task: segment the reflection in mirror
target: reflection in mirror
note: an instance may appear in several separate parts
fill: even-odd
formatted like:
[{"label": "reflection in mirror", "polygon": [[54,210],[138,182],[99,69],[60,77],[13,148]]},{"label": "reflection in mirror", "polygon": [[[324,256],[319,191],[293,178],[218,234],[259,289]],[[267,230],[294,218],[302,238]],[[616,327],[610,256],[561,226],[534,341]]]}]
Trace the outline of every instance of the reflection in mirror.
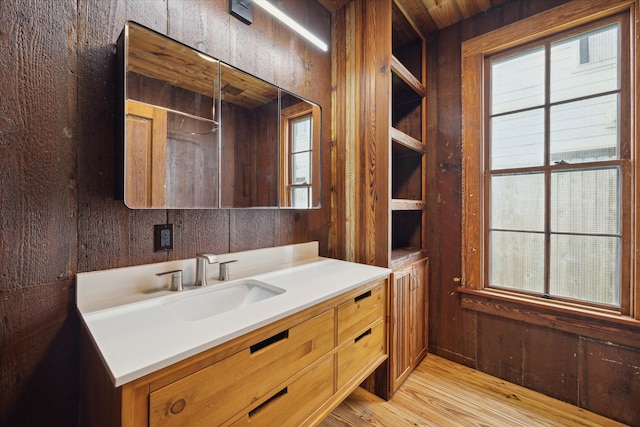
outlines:
[{"label": "reflection in mirror", "polygon": [[221,207],[227,208],[258,207],[278,207],[278,201],[279,147],[278,92],[277,87],[221,62],[220,68],[221,94],[220,116],[221,126],[221,170],[220,183]]},{"label": "reflection in mirror", "polygon": [[287,208],[306,209],[320,206],[320,118],[320,107],[165,36],[133,22],[127,22],[118,42],[118,57],[120,70],[119,93],[125,98],[119,104],[123,141],[118,146],[120,161],[115,162],[120,169],[116,175],[118,196],[131,208],[181,209],[238,208]]},{"label": "reflection in mirror", "polygon": [[132,22],[128,22],[124,31],[125,104],[124,157],[124,203],[131,208],[218,208],[218,119],[216,111],[216,100],[219,65],[218,61],[164,36]]},{"label": "reflection in mirror", "polygon": [[291,208],[310,208],[319,207],[321,199],[320,156],[320,107],[281,89],[280,114],[281,141],[280,139],[281,159],[280,184],[280,206]]}]

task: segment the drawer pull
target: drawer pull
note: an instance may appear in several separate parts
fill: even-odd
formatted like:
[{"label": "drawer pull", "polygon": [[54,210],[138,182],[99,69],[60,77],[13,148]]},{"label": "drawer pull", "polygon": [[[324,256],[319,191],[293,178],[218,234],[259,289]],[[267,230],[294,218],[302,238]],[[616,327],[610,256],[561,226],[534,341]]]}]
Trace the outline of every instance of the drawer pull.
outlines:
[{"label": "drawer pull", "polygon": [[288,338],[288,330],[279,333],[260,342],[250,346],[250,353],[252,354],[277,342]]},{"label": "drawer pull", "polygon": [[371,296],[372,293],[371,290],[368,291],[354,298],[354,302],[357,302],[361,300]]},{"label": "drawer pull", "polygon": [[288,387],[285,387],[285,388],[279,391],[257,407],[249,412],[249,418],[250,418],[263,409],[278,398],[288,393]]},{"label": "drawer pull", "polygon": [[354,343],[356,343],[360,340],[366,336],[371,334],[372,333],[372,329],[370,328],[364,332],[360,335],[354,339]]}]

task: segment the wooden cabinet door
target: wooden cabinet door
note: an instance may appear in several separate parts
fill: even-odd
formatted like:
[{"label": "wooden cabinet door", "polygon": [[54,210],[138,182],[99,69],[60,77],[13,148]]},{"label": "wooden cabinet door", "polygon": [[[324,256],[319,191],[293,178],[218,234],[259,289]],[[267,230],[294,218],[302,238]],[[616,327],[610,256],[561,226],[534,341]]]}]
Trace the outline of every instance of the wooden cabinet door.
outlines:
[{"label": "wooden cabinet door", "polygon": [[125,202],[131,207],[140,208],[165,206],[166,194],[165,189],[167,137],[167,114],[165,110],[146,104],[128,99],[126,103],[126,116],[125,179]]},{"label": "wooden cabinet door", "polygon": [[412,360],[411,356],[410,339],[410,330],[411,326],[409,321],[411,289],[412,267],[410,266],[392,273],[392,290],[390,294],[390,347],[389,356],[390,378],[390,388],[392,393],[398,388],[410,373]]},{"label": "wooden cabinet door", "polygon": [[391,281],[392,287],[390,294],[390,332],[389,367],[389,398],[397,389],[427,354],[428,344],[428,259],[424,258],[410,265],[393,272]]},{"label": "wooden cabinet door", "polygon": [[426,258],[416,262],[412,266],[412,270],[410,300],[410,330],[411,352],[411,364],[415,368],[425,356],[427,352],[428,342],[428,302],[427,298],[428,292],[428,260]]}]

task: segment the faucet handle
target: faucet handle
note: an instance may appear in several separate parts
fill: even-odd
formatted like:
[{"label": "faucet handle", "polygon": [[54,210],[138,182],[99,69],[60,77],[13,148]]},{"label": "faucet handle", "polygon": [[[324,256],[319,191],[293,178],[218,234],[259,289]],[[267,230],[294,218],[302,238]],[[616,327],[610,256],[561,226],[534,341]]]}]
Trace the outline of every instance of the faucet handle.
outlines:
[{"label": "faucet handle", "polygon": [[198,253],[196,256],[197,258],[206,260],[209,264],[212,264],[218,262],[217,259],[217,255],[209,253]]},{"label": "faucet handle", "polygon": [[220,262],[219,265],[219,275],[218,280],[226,281],[230,279],[229,271],[229,267],[227,264],[239,261],[237,260],[228,260],[230,261]]},{"label": "faucet handle", "polygon": [[167,274],[171,274],[171,282],[170,291],[182,291],[183,289],[182,276],[182,270],[174,270],[165,272],[159,273],[157,273],[156,276],[162,276]]}]

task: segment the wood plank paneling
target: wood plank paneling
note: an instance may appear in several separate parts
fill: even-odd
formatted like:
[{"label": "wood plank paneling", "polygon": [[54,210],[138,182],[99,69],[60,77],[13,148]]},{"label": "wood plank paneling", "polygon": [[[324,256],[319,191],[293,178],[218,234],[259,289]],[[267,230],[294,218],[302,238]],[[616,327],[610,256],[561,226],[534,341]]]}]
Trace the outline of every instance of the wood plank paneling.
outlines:
[{"label": "wood plank paneling", "polygon": [[508,0],[396,0],[412,17],[425,35],[435,31],[444,29],[460,21],[471,17],[477,14],[481,14],[492,7],[495,7],[508,2]]},{"label": "wood plank paneling", "polygon": [[358,0],[347,5],[334,21],[345,36],[339,40],[344,45],[334,45],[336,62],[334,69],[334,83],[341,84],[336,88],[334,117],[335,121],[338,155],[344,150],[344,163],[336,162],[332,175],[332,186],[344,186],[344,199],[333,198],[334,217],[345,221],[334,221],[334,226],[341,229],[335,233],[344,236],[345,259],[367,264],[387,266],[389,262],[389,213],[388,209],[389,189],[388,163],[389,159],[389,104],[391,69],[391,3],[362,1]]},{"label": "wood plank paneling", "polygon": [[0,2],[0,203],[0,425],[47,425],[53,421],[72,426],[76,421],[77,344],[75,340],[77,320],[74,314],[74,291],[73,282],[77,260],[76,232],[77,228],[76,206],[77,202],[76,144],[78,121],[76,107],[77,51],[76,1],[42,2],[35,7],[32,2],[18,0]]},{"label": "wood plank paneling", "polygon": [[168,254],[171,259],[182,259],[194,257],[198,253],[209,253],[220,254],[230,252],[229,233],[230,210],[169,210],[167,218],[168,223],[174,224],[174,250]]},{"label": "wood plank paneling", "polygon": [[79,392],[83,399],[79,416],[79,426],[86,426],[102,425],[114,426],[120,425],[121,419],[126,418],[127,414],[122,414],[122,398],[128,392],[121,389],[112,388],[112,381],[104,367],[103,363],[85,327],[81,324],[80,338],[80,351],[81,355],[80,374],[81,378],[91,378],[91,381],[81,381]]},{"label": "wood plank paneling", "polygon": [[319,3],[329,11],[333,13],[337,11],[350,1],[351,0],[318,0]]},{"label": "wood plank paneling", "polygon": [[[388,36],[391,32],[392,21],[388,6],[380,2],[374,2],[375,8],[369,21],[363,29],[365,33],[376,34],[375,47],[367,46],[370,58],[371,73],[367,79],[374,81],[375,85],[366,89],[373,91],[366,94],[366,110],[372,111],[373,122],[363,122],[372,124],[365,129],[367,133],[366,162],[362,172],[366,174],[365,184],[368,192],[364,200],[368,210],[360,225],[360,236],[366,240],[360,244],[363,248],[368,246],[366,258],[362,257],[358,261],[370,264],[388,266],[390,257],[390,235],[389,228],[391,212],[389,211],[390,187],[389,165],[391,155],[388,146],[390,139],[388,120],[390,113],[391,88],[390,84],[391,74],[391,41]],[[376,230],[374,239],[365,238],[365,233],[370,233],[372,228]],[[379,144],[378,141],[386,141],[386,144]],[[367,7],[372,7],[369,2]]]},{"label": "wood plank paneling", "polygon": [[0,426],[30,426],[47,425],[74,426],[77,421],[78,342],[77,332],[79,324],[75,311],[75,290],[73,279],[55,283],[24,287],[18,289],[0,290],[0,416]]},{"label": "wood plank paneling", "polygon": [[232,210],[230,213],[230,223],[229,238],[230,252],[235,252],[261,248],[275,246],[276,237],[275,232],[276,211],[272,210]]},{"label": "wood plank paneling", "polygon": [[[292,81],[294,75],[298,86],[290,90],[304,88],[309,98],[325,107],[324,128],[329,129],[329,81],[330,54],[324,53],[320,57],[314,50],[307,62],[293,61],[289,59],[309,56],[298,54],[299,49],[312,50],[299,41],[291,42],[291,34],[280,28],[280,24],[263,14],[250,27],[228,15],[228,1],[163,2],[163,6],[150,11],[143,4],[114,1],[97,5],[86,3],[80,24],[88,61],[82,63],[86,77],[81,79],[81,101],[90,116],[109,117],[105,112],[114,107],[111,99],[105,94],[112,93],[115,76],[112,61],[113,49],[104,47],[114,42],[126,19],[131,19],[158,31],[178,38],[182,42],[194,46],[268,80]],[[94,140],[94,144],[80,148],[80,168],[88,187],[82,191],[85,209],[80,211],[80,239],[90,257],[80,257],[81,271],[167,260],[167,254],[151,252],[153,224],[166,223],[167,216],[178,217],[183,214],[163,211],[129,211],[113,200],[112,162],[113,154],[113,121],[98,121],[85,127],[84,140]],[[265,211],[254,214],[227,214],[250,218],[251,226],[246,226],[241,220],[234,229],[220,229],[215,210],[185,217],[197,217],[209,224],[205,235],[216,236],[208,245],[213,248],[238,247],[252,248],[272,245],[277,240],[285,245],[286,238],[275,238],[281,233],[275,227],[273,212]],[[288,224],[294,231],[283,231],[282,236],[295,236],[294,241],[309,240],[310,229],[325,230],[329,215],[328,204],[325,199],[325,208],[313,212],[317,223],[307,223],[307,230],[301,230],[300,223]],[[315,2],[310,3],[316,7],[308,12],[308,18],[323,16],[315,25],[323,28],[323,33],[330,34],[330,19],[328,13]],[[176,240],[175,245],[185,247],[180,256],[193,256],[187,248],[207,246],[200,235],[201,244],[192,245],[192,237],[198,228],[183,223],[189,240],[182,242]],[[223,236],[225,242],[238,242],[219,245],[219,236]],[[258,233],[252,228],[257,222],[261,225]],[[107,101],[103,103],[103,98],[95,93],[104,93]],[[258,33],[259,46],[253,46]],[[330,176],[325,174],[326,183],[330,183]],[[277,63],[285,64],[282,68],[277,68]],[[279,49],[284,44],[288,49]],[[178,255],[168,254],[173,259]],[[101,80],[94,76],[105,76]],[[96,45],[95,49],[86,46]]]},{"label": "wood plank paneling", "polygon": [[[490,8],[507,2],[509,0],[395,0],[406,13],[408,13],[421,29],[424,35],[439,29],[443,29],[460,21],[474,15],[485,11]],[[348,0],[318,0],[326,9],[333,13],[337,11],[350,1]]]},{"label": "wood plank paneling", "polygon": [[[524,336],[523,385],[528,388],[538,391],[555,398],[577,405],[578,375],[579,339],[576,335],[528,324]],[[557,357],[561,353],[564,357]]]},{"label": "wood plank paneling", "polygon": [[[309,240],[310,235],[319,237],[323,254],[328,247],[329,202],[325,197],[325,207],[313,212],[313,217],[266,210],[253,212],[203,211],[130,210],[114,197],[114,159],[116,92],[115,42],[127,19],[133,20],[272,81],[291,84],[291,89],[324,106],[325,142],[330,136],[330,54],[318,52],[296,40],[275,21],[264,14],[256,25],[248,26],[229,16],[227,0],[157,0],[152,7],[148,1],[112,0],[67,0],[51,1],[1,0],[0,5],[0,156],[0,265],[1,319],[0,328],[0,425],[78,425],[78,398],[77,369],[79,338],[71,278],[80,272],[192,257],[198,252],[226,252]],[[284,0],[281,5],[303,11],[320,34],[330,34],[330,14],[313,0]],[[153,224],[175,223],[174,252],[153,252]],[[330,161],[325,160],[325,182],[330,183]],[[322,145],[328,154],[328,142]]]},{"label": "wood plank paneling", "polygon": [[353,171],[353,151],[347,149],[349,137],[353,137],[355,131],[353,126],[349,126],[349,113],[353,114],[354,90],[352,71],[355,54],[351,48],[354,36],[354,19],[355,7],[351,2],[348,7],[341,9],[333,16],[332,50],[336,52],[344,46],[345,50],[345,55],[331,55],[335,58],[332,64],[332,95],[331,166],[331,237],[331,254],[342,259],[350,260],[354,258],[354,246],[351,237],[353,233],[350,229],[351,220],[347,220],[351,216],[352,205],[355,201],[352,193],[353,183],[353,174],[346,171]]},{"label": "wood plank paneling", "polygon": [[116,77],[114,44],[127,19],[132,19],[159,32],[166,32],[166,10],[160,7],[150,8],[138,3],[126,3],[118,0],[104,1],[86,1],[79,3],[78,32],[80,62],[78,73],[78,110],[82,113],[79,126],[78,153],[79,206],[78,215],[78,271],[87,271],[162,261],[167,259],[167,254],[153,252],[153,225],[166,223],[166,210],[137,211],[127,209],[121,201],[114,200],[114,158],[116,97],[115,98]]},{"label": "wood plank paneling", "polygon": [[[76,263],[75,233],[76,229],[75,207],[77,187],[75,141],[77,129],[77,119],[74,107],[76,92],[76,47],[75,2],[67,0],[56,3],[49,2],[28,13],[29,1],[2,2],[0,8],[0,48],[2,52],[0,63],[0,167],[0,233],[2,240],[0,247],[0,289],[12,289],[39,283],[50,283],[72,277]],[[59,241],[60,234],[71,238]]]},{"label": "wood plank paneling", "polygon": [[430,313],[439,313],[430,319],[430,348],[444,350],[448,357],[461,363],[474,364],[475,356],[476,336],[475,315],[460,308],[457,288],[460,284],[461,268],[461,194],[462,188],[460,131],[461,105],[451,100],[459,100],[461,95],[460,66],[459,48],[461,41],[458,26],[438,33],[436,42],[430,43],[428,47],[436,52],[429,58],[437,58],[437,71],[428,75],[428,92],[436,96],[437,110],[437,129],[434,139],[428,145],[436,148],[428,162],[434,171],[430,177],[433,181],[428,183],[428,187],[435,190],[433,205],[430,211],[436,215],[428,218],[427,230],[438,243],[438,247],[429,242],[430,263],[433,270],[431,279],[436,285],[430,287]]},{"label": "wood plank paneling", "polygon": [[460,49],[463,41],[565,3],[565,0],[512,0],[432,35],[430,60],[435,62],[436,71],[428,74],[427,90],[431,97],[437,96],[437,117],[430,116],[429,128],[436,139],[434,144],[437,148],[431,161],[436,166],[435,175],[429,178],[428,185],[432,189],[436,207],[430,210],[428,229],[431,264],[430,317],[430,351],[501,377],[632,425],[637,425],[637,388],[626,379],[637,377],[632,366],[640,366],[637,339],[637,326],[622,321],[600,322],[592,318],[568,314],[552,315],[538,307],[515,310],[503,301],[494,301],[497,311],[479,310],[466,303],[474,298],[460,295],[457,288],[460,284],[460,249],[471,241],[464,237],[460,222],[461,198],[461,186],[461,118],[468,113],[461,108],[461,92],[465,88],[460,75]]},{"label": "wood plank paneling", "polygon": [[503,318],[480,314],[478,314],[478,331],[477,366],[479,370],[517,384],[522,384],[523,355],[523,325]]},{"label": "wood plank paneling", "polygon": [[[329,255],[329,239],[331,199],[332,193],[331,166],[332,104],[331,100],[332,92],[327,88],[332,88],[331,51],[324,52],[304,40],[287,29],[276,28],[275,33],[276,45],[288,46],[287,50],[280,49],[275,59],[276,83],[284,89],[294,93],[321,105],[322,121],[321,135],[323,143],[321,145],[321,158],[323,173],[321,178],[322,208],[306,212],[299,212],[299,215],[282,212],[278,213],[278,242],[284,242],[288,235],[295,241],[315,240],[320,242],[320,254]],[[298,22],[330,46],[332,41],[332,18],[316,0],[289,1],[285,11]],[[289,221],[285,227],[285,218],[294,218],[293,222]],[[306,223],[308,228],[305,232],[302,226]],[[314,70],[325,70],[325,72],[314,72]]]},{"label": "wood plank paneling", "polygon": [[211,56],[229,64],[231,46],[229,42],[230,33],[229,29],[231,21],[236,19],[227,13],[219,13],[223,10],[228,10],[228,0],[191,0],[187,1],[169,1],[167,7],[169,22],[168,35],[190,46],[207,53]]},{"label": "wood plank paneling", "polygon": [[320,247],[326,248],[328,243],[326,229],[315,239],[311,237],[312,230],[309,230],[309,225],[315,223],[310,219],[311,212],[307,210],[281,210],[276,212],[275,225],[276,230],[278,230],[276,240],[276,245],[281,245],[285,242],[290,243],[300,243],[311,240],[315,240],[319,242]]},{"label": "wood plank paneling", "polygon": [[633,426],[640,425],[640,372],[640,349],[616,345],[609,342],[600,342],[584,339],[581,343],[583,360],[580,361],[580,378],[579,401],[580,406],[621,421]]},{"label": "wood plank paneling", "polygon": [[462,20],[462,14],[458,6],[456,1],[451,1],[445,2],[433,0],[423,0],[422,2],[426,7],[428,13],[438,28],[445,28],[453,24]]}]

